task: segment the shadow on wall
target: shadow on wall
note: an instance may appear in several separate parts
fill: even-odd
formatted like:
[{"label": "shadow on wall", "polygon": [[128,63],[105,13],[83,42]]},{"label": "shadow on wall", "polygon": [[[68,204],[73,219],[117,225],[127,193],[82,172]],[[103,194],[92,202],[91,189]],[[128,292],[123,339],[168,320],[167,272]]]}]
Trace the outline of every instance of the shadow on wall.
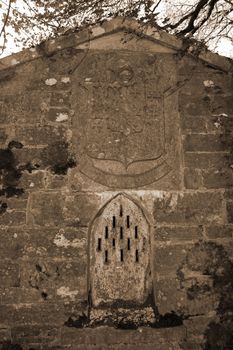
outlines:
[{"label": "shadow on wall", "polygon": [[[0,174],[2,178],[2,187],[0,191],[0,196],[4,196],[9,197],[21,195],[24,192],[22,188],[18,188],[19,181],[22,175],[22,170],[18,165],[18,163],[14,155],[13,150],[15,148],[20,149],[23,147],[22,143],[14,141],[11,141],[6,149],[1,149],[0,152]],[[1,209],[3,209],[3,204],[1,204]]]},{"label": "shadow on wall", "polygon": [[[42,166],[49,169],[53,174],[62,175],[66,175],[68,169],[76,166],[76,162],[72,156],[70,156],[68,148],[68,143],[64,142],[56,142],[47,146],[46,148],[42,150],[40,157],[40,164],[33,164],[33,162],[29,162],[25,164],[19,164],[19,163],[14,153],[14,149],[22,149],[24,145],[20,142],[16,141],[11,141],[5,149],[0,149],[0,169],[1,183],[0,196],[10,197],[23,195],[21,194],[25,193],[23,188],[19,188],[20,180],[24,171],[28,171],[30,173],[35,170],[38,170]],[[6,213],[7,208],[7,204],[0,201],[0,214]]]},{"label": "shadow on wall", "polygon": [[69,147],[68,143],[67,142],[63,142],[59,141],[61,142],[56,142],[49,145],[42,151],[41,156],[42,159],[45,166],[49,168],[52,172],[53,173],[59,175],[66,175],[69,168],[72,168],[76,166],[76,162],[74,159],[74,157],[70,156],[68,147]]},{"label": "shadow on wall", "polygon": [[16,344],[14,344],[8,341],[4,341],[3,343],[0,343],[0,350],[22,350],[24,349],[20,346],[22,345]]},{"label": "shadow on wall", "polygon": [[[233,343],[233,319],[232,315],[233,305],[233,264],[224,248],[214,242],[198,242],[189,252],[184,262],[178,271],[178,275],[181,281],[181,284],[190,286],[186,290],[188,300],[195,300],[201,303],[202,296],[205,295],[210,298],[217,301],[218,305],[216,311],[216,319],[210,323],[205,331],[203,349],[208,350],[228,350],[232,349]],[[186,282],[190,281],[190,276],[196,274],[203,277],[203,279],[193,278],[191,285]],[[208,281],[208,277],[210,279],[207,283],[204,281]]]}]

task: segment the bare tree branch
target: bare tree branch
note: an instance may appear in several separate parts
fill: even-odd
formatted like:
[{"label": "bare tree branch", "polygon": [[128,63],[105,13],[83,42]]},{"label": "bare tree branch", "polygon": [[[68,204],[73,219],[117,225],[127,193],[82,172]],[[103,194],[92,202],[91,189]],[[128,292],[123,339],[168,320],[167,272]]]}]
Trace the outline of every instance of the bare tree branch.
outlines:
[{"label": "bare tree branch", "polygon": [[179,32],[179,36],[185,35],[189,33],[194,34],[209,18],[210,17],[215,5],[219,0],[211,0],[209,4],[208,3],[209,8],[206,17],[196,26],[195,27],[194,23],[203,7],[202,4],[206,3],[206,0],[202,0],[204,1],[200,1],[192,15],[188,24],[186,28],[183,30]]},{"label": "bare tree branch", "polygon": [[5,32],[5,28],[6,28],[10,13],[11,8],[11,4],[12,0],[9,0],[9,2],[6,17],[5,15],[5,19],[3,25],[3,26],[0,33],[0,38]]}]

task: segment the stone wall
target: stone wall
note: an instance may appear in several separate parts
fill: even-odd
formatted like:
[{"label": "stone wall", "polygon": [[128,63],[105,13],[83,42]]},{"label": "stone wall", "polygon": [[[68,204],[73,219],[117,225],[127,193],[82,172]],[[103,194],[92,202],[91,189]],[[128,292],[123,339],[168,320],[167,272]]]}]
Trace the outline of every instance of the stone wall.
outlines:
[{"label": "stone wall", "polygon": [[[232,83],[230,71],[163,46],[150,46],[153,67],[159,66],[163,74],[155,73],[161,81],[157,83],[165,99],[164,115],[167,158],[152,171],[149,176],[138,176],[135,169],[126,174],[110,165],[110,177],[103,178],[86,157],[83,145],[79,115],[88,117],[86,95],[81,92],[80,75],[89,80],[96,71],[88,60],[97,47],[75,46],[71,39],[70,47],[59,47],[52,52],[38,47],[39,56],[3,69],[0,73],[0,171],[2,184],[0,191],[0,278],[0,333],[1,349],[208,349],[230,349],[232,342],[232,276],[233,186],[232,131],[233,120],[232,101]],[[142,288],[138,303],[133,304],[134,293],[125,301],[121,300],[103,307],[94,307],[91,292],[92,280],[90,250],[92,236],[95,232],[95,220],[104,206],[119,195],[131,199],[139,209],[137,219],[142,209],[150,229],[145,259],[149,256],[150,266],[144,276]],[[104,53],[119,45],[119,40],[101,36],[97,46]],[[135,42],[129,40],[123,50],[142,52],[145,39]],[[123,158],[119,158],[122,163],[130,162],[135,144],[134,138]],[[99,97],[103,103],[99,109],[110,108],[114,101]],[[122,78],[128,92],[129,67]],[[153,170],[153,166],[144,162],[138,166],[142,174],[144,166]],[[151,104],[157,103],[157,93]],[[104,157],[97,155],[96,160],[101,161]],[[151,135],[148,128],[145,140]],[[132,276],[132,290],[136,287]],[[101,65],[101,56],[95,62]],[[118,161],[118,154],[112,158]],[[122,53],[119,47],[119,58]]]}]

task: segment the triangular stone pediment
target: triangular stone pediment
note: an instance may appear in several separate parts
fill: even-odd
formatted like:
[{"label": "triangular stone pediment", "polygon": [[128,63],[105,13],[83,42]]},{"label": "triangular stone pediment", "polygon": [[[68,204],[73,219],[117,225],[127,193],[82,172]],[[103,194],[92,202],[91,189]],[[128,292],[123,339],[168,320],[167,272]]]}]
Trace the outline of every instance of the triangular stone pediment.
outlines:
[{"label": "triangular stone pediment", "polygon": [[159,53],[172,53],[176,52],[176,50],[168,47],[157,42],[153,42],[146,37],[144,38],[139,38],[136,33],[132,34],[126,33],[121,30],[116,33],[111,33],[93,38],[91,40],[81,44],[77,46],[77,48],[84,49],[88,48],[95,50],[118,50],[139,51],[143,51],[143,52],[147,51]]},{"label": "triangular stone pediment", "polygon": [[[91,26],[87,29],[79,30],[72,29],[67,31],[62,35],[54,39],[50,39],[34,48],[26,49],[18,53],[6,57],[0,60],[0,72],[10,67],[30,61],[46,55],[51,55],[58,51],[68,48],[93,49],[125,49],[135,51],[147,51],[161,53],[172,53],[184,49],[184,43],[174,35],[169,34],[156,28],[151,27],[133,19],[128,18],[119,17],[106,21],[99,25]],[[219,68],[227,72],[232,70],[232,60],[209,51],[205,49],[199,55],[199,59],[214,67]],[[192,56],[192,52],[187,53]]]}]

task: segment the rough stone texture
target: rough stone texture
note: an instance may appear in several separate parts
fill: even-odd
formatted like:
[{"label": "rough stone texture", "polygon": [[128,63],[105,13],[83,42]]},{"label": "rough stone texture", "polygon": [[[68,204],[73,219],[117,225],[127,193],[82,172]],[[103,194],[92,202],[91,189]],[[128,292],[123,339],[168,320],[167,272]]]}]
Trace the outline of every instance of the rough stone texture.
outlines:
[{"label": "rough stone texture", "polygon": [[[1,60],[0,73],[0,278],[0,349],[34,350],[57,349],[156,349],[160,350],[197,349],[231,349],[233,341],[232,304],[233,162],[232,62],[224,57],[202,52],[199,59],[183,52],[181,40],[149,27],[145,31],[134,21],[117,18],[100,26],[73,33],[44,43],[40,48],[30,49]],[[111,232],[111,252],[119,248],[123,250],[125,268],[120,265],[120,279],[116,277],[117,265],[105,260],[107,273],[103,275],[101,260],[105,252],[97,258],[97,250],[110,242],[104,231],[121,205],[124,210],[120,224],[116,223]],[[137,261],[132,261],[129,251],[141,251]],[[135,222],[133,232],[127,225],[127,215]],[[109,295],[115,295],[108,304],[96,302],[98,298],[108,300]],[[125,240],[121,239],[121,227],[125,229]]]},{"label": "rough stone texture", "polygon": [[[92,302],[94,306],[98,306],[102,304],[115,305],[127,304],[143,305],[147,299],[150,292],[147,287],[151,284],[149,272],[149,260],[150,238],[149,224],[140,207],[129,197],[121,194],[111,200],[97,216],[92,225],[90,247],[91,251],[90,268],[91,273],[90,277],[90,281],[92,293]],[[135,288],[131,287],[135,284]]]}]

